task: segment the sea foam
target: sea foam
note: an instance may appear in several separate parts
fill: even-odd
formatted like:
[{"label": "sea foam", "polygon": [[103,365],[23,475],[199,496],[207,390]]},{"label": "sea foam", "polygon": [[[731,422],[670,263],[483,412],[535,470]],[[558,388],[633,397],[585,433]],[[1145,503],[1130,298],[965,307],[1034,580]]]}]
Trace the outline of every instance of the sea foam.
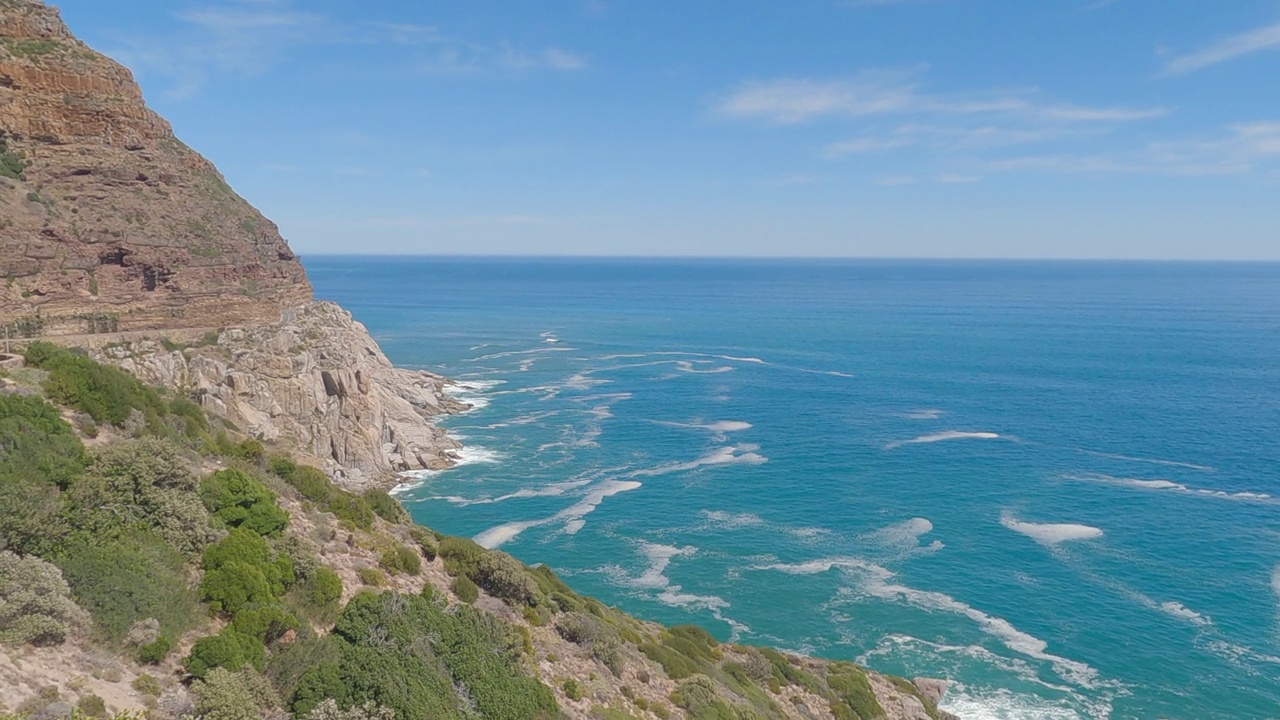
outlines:
[{"label": "sea foam", "polygon": [[1165,479],[1143,479],[1111,476],[1103,474],[1064,475],[1066,479],[1125,487],[1142,490],[1177,493],[1233,501],[1273,504],[1277,501],[1271,494],[1249,491],[1240,491],[1234,492],[1214,489],[1198,488]]},{"label": "sea foam", "polygon": [[928,444],[947,441],[970,439],[983,439],[990,440],[1002,438],[999,434],[991,432],[971,432],[950,430],[942,432],[924,435],[908,440],[891,442],[886,445],[884,449],[894,449],[905,445],[920,444]]},{"label": "sea foam", "polygon": [[1055,523],[1030,523],[1021,521],[1008,512],[1004,512],[1001,517],[1001,523],[1004,527],[1027,536],[1039,543],[1046,546],[1052,546],[1065,542],[1100,538],[1104,533],[1100,528],[1079,524]]}]

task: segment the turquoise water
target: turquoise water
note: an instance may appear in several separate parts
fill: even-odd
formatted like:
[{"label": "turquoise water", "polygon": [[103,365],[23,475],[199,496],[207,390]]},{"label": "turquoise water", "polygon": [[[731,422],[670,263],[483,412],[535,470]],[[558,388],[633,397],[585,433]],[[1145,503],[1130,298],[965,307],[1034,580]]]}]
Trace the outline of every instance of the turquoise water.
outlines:
[{"label": "turquoise water", "polygon": [[320,297],[340,302],[368,326],[394,362],[455,377],[477,409],[445,423],[469,447],[462,467],[423,476],[399,494],[418,521],[444,532],[471,536],[531,563],[547,562],[578,589],[651,620],[701,624],[723,638],[861,661],[889,673],[946,677],[956,682],[944,706],[966,718],[1275,718],[1280,708],[1280,265],[876,262],[489,260],[316,257],[305,263]]}]

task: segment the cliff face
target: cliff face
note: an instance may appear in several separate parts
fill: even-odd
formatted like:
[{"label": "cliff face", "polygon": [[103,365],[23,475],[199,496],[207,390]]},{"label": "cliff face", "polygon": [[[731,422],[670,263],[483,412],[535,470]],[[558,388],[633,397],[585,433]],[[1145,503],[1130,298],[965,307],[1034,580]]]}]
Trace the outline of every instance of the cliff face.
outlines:
[{"label": "cliff face", "polygon": [[91,334],[142,329],[231,326],[276,321],[284,309],[309,301],[312,293],[304,271],[275,226],[230,189],[212,164],[176,139],[169,124],[148,108],[129,71],[74,38],[55,10],[36,0],[0,0],[0,277],[0,322],[12,337]]},{"label": "cliff face", "polygon": [[389,471],[440,469],[453,465],[460,445],[429,421],[435,416],[462,411],[466,406],[444,393],[448,381],[430,373],[394,368],[362,325],[336,304],[319,302],[286,311],[279,322],[253,327],[230,329],[187,348],[148,340],[109,344],[93,353],[98,359],[116,364],[144,380],[195,398],[208,411],[225,418],[246,434],[307,453],[347,486],[357,486],[385,480]]}]

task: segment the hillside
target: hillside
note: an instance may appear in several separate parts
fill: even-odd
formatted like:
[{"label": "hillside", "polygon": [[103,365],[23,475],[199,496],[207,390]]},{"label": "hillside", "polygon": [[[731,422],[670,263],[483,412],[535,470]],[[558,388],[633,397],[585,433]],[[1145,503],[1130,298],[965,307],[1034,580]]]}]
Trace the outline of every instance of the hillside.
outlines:
[{"label": "hillside", "polygon": [[661,628],[577,594],[546,567],[528,568],[508,555],[414,525],[397,502],[380,490],[350,493],[280,449],[237,435],[182,396],[144,385],[125,372],[39,341],[27,347],[25,367],[10,367],[0,375],[0,695],[11,717],[60,718],[78,708],[90,715],[133,711],[157,718],[553,718],[803,718],[937,720],[939,683],[884,677],[847,662],[830,662],[719,642],[698,627]]}]

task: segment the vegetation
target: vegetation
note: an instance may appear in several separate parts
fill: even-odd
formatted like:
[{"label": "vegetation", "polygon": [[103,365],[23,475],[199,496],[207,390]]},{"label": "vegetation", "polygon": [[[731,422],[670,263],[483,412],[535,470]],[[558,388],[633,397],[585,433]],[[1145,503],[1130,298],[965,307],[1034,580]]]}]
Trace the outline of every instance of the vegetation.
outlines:
[{"label": "vegetation", "polygon": [[26,168],[26,162],[16,153],[9,148],[5,137],[0,133],[0,177],[4,177],[12,179],[22,179]]},{"label": "vegetation", "polygon": [[[191,648],[181,662],[195,720],[235,720],[286,715],[312,720],[407,720],[419,717],[515,720],[558,717],[555,692],[530,674],[537,661],[560,662],[546,644],[566,641],[602,666],[599,674],[556,679],[556,689],[573,703],[599,697],[593,716],[621,719],[635,711],[669,719],[672,709],[623,687],[607,700],[609,674],[648,684],[657,667],[678,684],[669,701],[699,720],[754,720],[784,716],[775,699],[788,684],[826,701],[837,720],[867,720],[884,715],[865,672],[853,663],[805,663],[772,650],[723,645],[705,630],[691,625],[658,630],[575,592],[546,566],[528,568],[510,555],[412,525],[398,501],[382,492],[354,494],[336,487],[322,471],[213,427],[197,405],[143,386],[131,377],[49,344],[32,343],[27,355],[43,379],[47,397],[92,421],[76,423],[84,434],[102,422],[124,435],[87,452],[75,428],[45,399],[0,393],[0,643],[50,645],[77,636],[146,664],[161,665],[176,647]],[[442,561],[458,601],[450,602],[428,581],[420,594],[387,591],[389,572],[401,588],[423,574],[423,558]],[[79,701],[74,717],[105,716],[105,703],[89,694],[61,700],[56,691],[22,710],[35,711]],[[359,561],[327,567],[316,543],[333,553],[333,521],[322,513],[335,515]],[[525,621],[514,624],[475,606],[482,589]],[[366,588],[343,606],[342,566],[353,567]],[[166,690],[156,676],[139,674],[132,688],[153,701]],[[292,523],[280,497],[300,504],[305,522]],[[897,682],[899,693],[921,697],[907,681]],[[922,699],[932,718],[937,709]]]}]

